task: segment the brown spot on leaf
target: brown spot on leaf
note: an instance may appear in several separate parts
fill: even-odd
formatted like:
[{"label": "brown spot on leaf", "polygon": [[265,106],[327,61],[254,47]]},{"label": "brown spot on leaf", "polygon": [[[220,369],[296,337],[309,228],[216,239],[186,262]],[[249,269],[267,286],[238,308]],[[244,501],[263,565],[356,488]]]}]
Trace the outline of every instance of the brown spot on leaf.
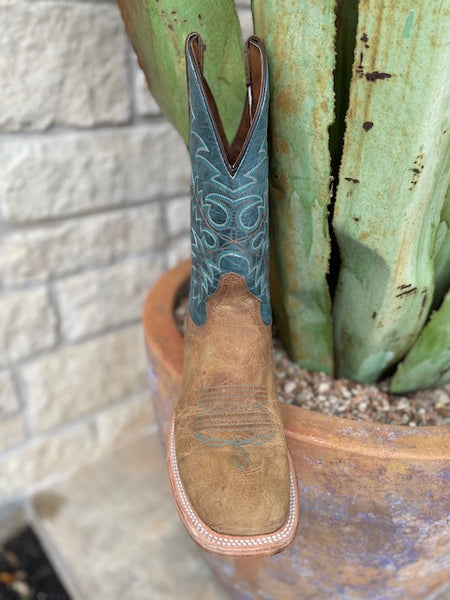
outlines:
[{"label": "brown spot on leaf", "polygon": [[276,94],[276,100],[277,108],[281,114],[285,113],[289,115],[291,111],[292,104],[292,100],[291,95],[288,91],[284,90]]},{"label": "brown spot on leaf", "polygon": [[374,311],[371,316],[373,320],[374,319],[375,319],[377,315],[377,313],[378,312]]},{"label": "brown spot on leaf", "polygon": [[360,234],[359,238],[360,240],[364,240],[370,237],[370,232],[364,232]]},{"label": "brown spot on leaf", "polygon": [[285,154],[289,152],[289,145],[284,139],[280,139],[279,142],[279,144],[280,152]]},{"label": "brown spot on leaf", "polygon": [[423,159],[424,158],[423,153],[420,153],[413,162],[415,166],[410,169],[413,173],[409,188],[410,191],[414,189],[418,182],[421,174],[424,168]]},{"label": "brown spot on leaf", "polygon": [[349,177],[344,177],[345,180],[356,184],[360,182],[358,179]]},{"label": "brown spot on leaf", "polygon": [[363,64],[364,55],[361,51],[360,56],[360,60],[359,64],[356,69],[356,72],[358,76],[362,77],[364,73],[364,69]]},{"label": "brown spot on leaf", "polygon": [[363,128],[366,132],[373,128],[374,123],[370,121],[365,121],[363,124]]},{"label": "brown spot on leaf", "polygon": [[417,287],[413,287],[408,289],[407,289],[396,295],[397,298],[403,297],[410,294],[415,294],[417,291]]},{"label": "brown spot on leaf", "polygon": [[392,77],[392,75],[391,74],[377,71],[372,71],[374,72],[366,73],[365,76],[368,81],[369,81],[373,82],[377,80],[382,80],[387,79]]},{"label": "brown spot on leaf", "polygon": [[426,288],[425,287],[422,291],[422,296],[421,309],[419,314],[419,318],[422,314],[424,309],[427,302],[428,296],[428,289]]}]

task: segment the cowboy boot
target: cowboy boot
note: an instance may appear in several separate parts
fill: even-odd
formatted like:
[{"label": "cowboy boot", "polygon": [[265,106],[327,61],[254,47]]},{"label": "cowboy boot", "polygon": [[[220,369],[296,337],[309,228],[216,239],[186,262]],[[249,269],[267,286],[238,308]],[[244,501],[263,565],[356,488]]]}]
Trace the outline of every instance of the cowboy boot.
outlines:
[{"label": "cowboy boot", "polygon": [[261,42],[253,36],[246,45],[248,95],[240,127],[232,144],[228,146],[213,97],[203,76],[203,44],[198,34],[194,33],[187,38],[186,52],[190,113],[191,215],[192,267],[188,314],[185,325],[184,367],[181,393],[169,437],[168,465],[172,489],[181,518],[192,537],[204,548],[219,554],[256,556],[278,552],[293,540],[298,520],[298,504],[296,479],[287,449],[275,383],[271,331],[271,310],[268,283],[268,167],[267,144],[268,94],[267,62]]}]

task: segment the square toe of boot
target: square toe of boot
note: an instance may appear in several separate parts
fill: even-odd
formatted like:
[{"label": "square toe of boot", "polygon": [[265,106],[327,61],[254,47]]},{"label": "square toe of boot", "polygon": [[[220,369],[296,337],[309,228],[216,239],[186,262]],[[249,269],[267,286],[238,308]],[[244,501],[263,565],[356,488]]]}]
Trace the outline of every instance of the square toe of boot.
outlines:
[{"label": "square toe of boot", "polygon": [[191,478],[184,482],[186,491],[198,515],[210,528],[219,533],[231,535],[256,535],[273,533],[284,525],[289,515],[289,493],[290,489],[289,468],[287,458],[283,456],[277,460],[272,457],[269,463],[251,467],[239,472],[221,468],[211,462],[211,472],[206,469],[191,471],[189,468],[188,472],[197,473],[197,477]]}]

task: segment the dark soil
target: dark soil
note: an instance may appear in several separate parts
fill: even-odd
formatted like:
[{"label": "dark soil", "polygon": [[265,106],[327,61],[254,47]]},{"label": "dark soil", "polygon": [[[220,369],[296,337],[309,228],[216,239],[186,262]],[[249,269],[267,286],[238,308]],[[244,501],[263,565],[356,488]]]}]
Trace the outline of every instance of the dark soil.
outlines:
[{"label": "dark soil", "polygon": [[32,530],[28,527],[19,532],[0,546],[0,600],[71,600],[58,578],[43,549],[38,539]]}]

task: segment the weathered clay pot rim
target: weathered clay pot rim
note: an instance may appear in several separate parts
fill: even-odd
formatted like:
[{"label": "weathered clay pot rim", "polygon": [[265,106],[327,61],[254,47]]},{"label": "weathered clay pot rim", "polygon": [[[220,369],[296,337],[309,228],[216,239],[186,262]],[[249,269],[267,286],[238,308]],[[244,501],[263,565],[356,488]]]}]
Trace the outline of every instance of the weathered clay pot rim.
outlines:
[{"label": "weathered clay pot rim", "polygon": [[[322,446],[339,448],[346,447],[348,452],[372,456],[386,456],[394,459],[405,458],[416,460],[450,460],[450,427],[446,425],[440,426],[423,426],[415,428],[404,426],[382,424],[352,420],[327,415],[283,403],[282,408],[287,438],[312,442]],[[177,384],[181,382],[183,358],[183,341],[174,320],[173,310],[179,289],[188,278],[190,273],[190,261],[185,261],[164,274],[150,291],[145,301],[143,314],[146,343],[155,355],[164,362]]]}]

